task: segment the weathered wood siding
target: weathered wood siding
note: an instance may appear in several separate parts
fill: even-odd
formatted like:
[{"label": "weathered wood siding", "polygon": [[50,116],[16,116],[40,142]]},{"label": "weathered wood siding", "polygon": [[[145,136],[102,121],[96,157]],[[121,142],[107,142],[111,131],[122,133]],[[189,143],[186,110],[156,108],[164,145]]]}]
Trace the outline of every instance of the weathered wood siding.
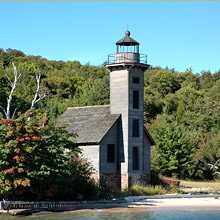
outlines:
[{"label": "weathered wood siding", "polygon": [[127,68],[114,68],[110,73],[110,101],[111,113],[114,114],[121,114],[122,119],[123,143],[124,159],[125,163],[121,163],[121,173],[123,174],[128,172],[128,144],[129,146],[128,139],[128,129],[129,101],[129,74]]},{"label": "weathered wood siding", "polygon": [[[143,132],[144,122],[143,107],[144,93],[143,95],[144,81],[144,74],[142,70],[143,69],[136,68],[132,68],[129,72],[129,104],[129,139],[129,143],[128,156],[129,154],[128,163],[128,172],[131,173],[143,173],[143,150],[144,145]],[[138,147],[139,153],[139,170],[134,172],[133,167],[132,155],[133,147]],[[132,132],[133,120],[138,118],[139,122],[139,137],[132,137]],[[133,91],[139,91],[139,108],[134,110],[133,105]],[[133,83],[133,77],[138,77],[139,79],[139,83]]]},{"label": "weathered wood siding", "polygon": [[[116,114],[121,114],[122,124],[123,143],[124,155],[124,160],[121,164],[121,174],[123,177],[121,182],[122,188],[126,188],[129,184],[129,177],[135,176],[135,180],[137,179],[136,176],[140,176],[141,174],[145,175],[144,166],[145,161],[144,156],[144,133],[143,135],[144,119],[143,107],[144,97],[144,70],[141,66],[137,65],[132,66],[128,65],[119,65],[115,64],[110,67],[110,99],[111,113]],[[133,170],[133,154],[133,147],[137,147],[139,152],[139,170]],[[132,134],[133,120],[138,118],[139,122],[139,137],[133,137]],[[133,92],[138,90],[139,94],[139,108],[134,110],[133,105]],[[140,78],[138,83],[133,82],[133,77]],[[127,178],[127,180],[122,180],[125,179]]]},{"label": "weathered wood siding", "polygon": [[81,145],[83,146],[79,146],[83,153],[83,157],[87,159],[88,159],[89,163],[90,161],[92,165],[95,170],[95,172],[99,172],[99,160],[100,156],[99,151],[100,146],[98,145]]},{"label": "weathered wood siding", "polygon": [[143,160],[144,166],[144,173],[150,178],[151,161],[151,146],[148,139],[146,135],[144,135],[144,162]]},{"label": "weathered wood siding", "polygon": [[[117,171],[118,152],[118,124],[119,122],[117,121],[103,138],[100,144],[100,173],[116,173]],[[107,160],[107,145],[110,144],[114,144],[115,146],[115,163],[108,163]]]}]

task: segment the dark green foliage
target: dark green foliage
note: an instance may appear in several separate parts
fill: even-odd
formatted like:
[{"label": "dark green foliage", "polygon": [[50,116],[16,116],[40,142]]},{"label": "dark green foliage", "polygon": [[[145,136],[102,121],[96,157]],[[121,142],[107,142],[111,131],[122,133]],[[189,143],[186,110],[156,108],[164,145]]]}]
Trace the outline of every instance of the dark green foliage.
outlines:
[{"label": "dark green foliage", "polygon": [[54,124],[49,122],[48,118],[43,114],[37,111],[30,111],[20,115],[16,120],[10,119],[2,119],[0,122],[0,198],[14,199],[19,200],[55,200],[59,199],[68,200],[74,200],[79,192],[85,197],[96,194],[97,187],[90,177],[92,169],[89,163],[80,158],[80,152],[74,143],[75,138],[75,134],[70,135],[65,128],[55,126]]},{"label": "dark green foliage", "polygon": [[105,77],[101,79],[94,79],[96,80],[91,79],[86,81],[80,89],[80,92],[78,92],[78,98],[76,103],[75,104],[75,105],[80,106],[97,105],[101,105],[108,104],[109,100],[109,82],[108,77]]},{"label": "dark green foliage", "polygon": [[[219,72],[212,74],[209,72],[204,72],[200,75],[192,73],[190,69],[183,73],[173,72],[156,68],[146,71],[147,83],[145,86],[145,100],[146,119],[149,123],[148,127],[156,140],[157,146],[152,151],[152,166],[153,172],[162,173],[166,175],[190,178],[205,179],[209,179],[216,178],[216,173],[208,164],[215,164],[220,159],[219,150],[219,140],[220,110],[219,100],[220,88]],[[168,81],[171,76],[175,78],[170,84],[162,82],[159,76],[168,74]],[[191,162],[183,166],[179,162],[177,155],[182,156]],[[169,86],[176,81],[177,87]],[[206,136],[210,137],[208,141],[203,141]],[[153,80],[158,80],[162,83],[153,83]],[[191,149],[187,148],[191,145]],[[162,79],[167,78],[163,76]],[[166,85],[164,89],[163,85]]]},{"label": "dark green foliage", "polygon": [[188,136],[184,128],[176,123],[169,124],[163,123],[155,132],[155,137],[157,145],[158,161],[157,161],[159,169],[162,173],[168,176],[174,177],[185,178],[190,176],[191,170],[193,168],[193,164],[192,160],[196,145]]},{"label": "dark green foliage", "polygon": [[169,93],[174,93],[181,88],[182,77],[181,74],[178,74],[171,70],[165,70],[158,68],[151,68],[153,69],[149,69],[147,73],[145,75],[145,85],[149,86],[160,93],[162,96],[166,96]]},{"label": "dark green foliage", "polygon": [[12,114],[17,107],[17,112],[24,112],[30,108],[30,105],[33,98],[36,87],[36,82],[35,75],[41,73],[41,94],[47,94],[47,98],[38,103],[36,107],[40,107],[41,109],[46,110],[51,117],[55,118],[63,112],[67,107],[79,105],[109,104],[109,86],[108,73],[104,67],[86,66],[81,65],[78,61],[70,61],[66,62],[60,61],[50,61],[39,56],[26,56],[23,52],[12,49],[5,50],[0,50],[0,90],[1,94],[0,105],[5,108],[6,99],[10,91],[10,87],[6,75],[11,79],[13,75],[11,63],[13,61],[17,68],[18,73],[22,74],[14,94],[13,101],[13,105],[11,109]]},{"label": "dark green foliage", "polygon": [[[196,166],[200,161],[206,164],[215,164],[219,157],[219,145],[220,107],[219,103],[220,97],[220,70],[213,74],[208,71],[204,71],[200,74],[194,74],[190,68],[181,73],[171,69],[163,69],[159,67],[153,67],[145,72],[144,102],[145,120],[148,124],[148,128],[151,132],[158,143],[162,149],[171,148],[170,154],[185,154],[183,149],[188,140],[190,144],[195,144],[193,152],[189,151],[187,156],[192,157],[191,163],[186,166],[170,169],[170,167],[176,167],[176,159],[165,169],[158,166],[159,148],[152,148],[153,162],[153,169],[160,173],[184,177],[205,178],[214,178],[216,173],[207,166]],[[17,117],[20,112],[24,113],[30,106],[36,88],[35,74],[42,73],[41,88],[41,94],[46,93],[48,96],[35,106],[45,111],[51,120],[55,120],[58,116],[64,112],[67,107],[75,106],[94,105],[109,104],[109,79],[108,73],[103,66],[98,67],[87,65],[82,65],[77,61],[51,61],[39,56],[27,56],[21,51],[13,49],[9,49],[5,51],[1,48],[0,53],[0,104],[4,109],[6,106],[6,99],[10,91],[10,87],[7,81],[6,73],[10,78],[12,75],[12,69],[11,62],[13,61],[17,67],[18,72],[22,74],[13,97],[12,113],[17,107]],[[177,137],[180,137],[180,145],[175,143]],[[167,142],[159,138],[165,135]],[[166,123],[169,133],[162,125]],[[209,137],[207,142],[205,137]]]}]

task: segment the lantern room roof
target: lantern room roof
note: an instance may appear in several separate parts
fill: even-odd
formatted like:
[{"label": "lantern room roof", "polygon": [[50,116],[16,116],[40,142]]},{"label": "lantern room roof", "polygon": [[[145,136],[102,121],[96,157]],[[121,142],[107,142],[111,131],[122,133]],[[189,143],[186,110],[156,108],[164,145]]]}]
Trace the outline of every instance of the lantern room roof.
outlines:
[{"label": "lantern room roof", "polygon": [[116,41],[116,45],[125,46],[132,46],[139,45],[139,43],[137,41],[130,37],[130,31],[126,31],[125,33],[125,37],[120,40],[117,42]]}]

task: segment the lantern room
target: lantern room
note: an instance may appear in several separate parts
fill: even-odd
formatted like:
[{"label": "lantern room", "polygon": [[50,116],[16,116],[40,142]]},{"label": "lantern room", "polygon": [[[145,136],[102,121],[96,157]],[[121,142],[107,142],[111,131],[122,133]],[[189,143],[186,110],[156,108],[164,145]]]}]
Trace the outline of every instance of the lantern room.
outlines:
[{"label": "lantern room", "polygon": [[125,64],[134,63],[141,63],[146,64],[147,62],[147,55],[139,53],[139,46],[140,44],[130,36],[130,31],[126,31],[125,33],[125,37],[124,37],[120,40],[116,42],[116,52],[117,53],[108,55],[108,59],[107,64],[112,64],[127,63]]},{"label": "lantern room", "polygon": [[139,43],[130,37],[130,31],[126,31],[125,33],[125,37],[120,40],[117,42],[116,43],[117,49],[116,47],[116,52],[119,53],[130,52],[135,53],[139,53]]}]

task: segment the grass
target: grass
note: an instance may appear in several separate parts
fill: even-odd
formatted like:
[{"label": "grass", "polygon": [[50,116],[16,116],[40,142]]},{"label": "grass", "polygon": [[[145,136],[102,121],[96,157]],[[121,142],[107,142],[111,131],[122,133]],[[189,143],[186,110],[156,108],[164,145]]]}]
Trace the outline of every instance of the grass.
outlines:
[{"label": "grass", "polygon": [[131,196],[148,195],[158,195],[172,193],[177,193],[180,191],[177,188],[172,186],[170,187],[165,188],[160,185],[150,186],[152,185],[144,186],[136,184],[127,189],[123,192],[124,197],[125,196]]},{"label": "grass", "polygon": [[181,180],[180,185],[180,189],[182,193],[220,193],[220,181],[191,181]]},{"label": "grass", "polygon": [[122,194],[124,196],[129,196],[148,195],[158,195],[174,193],[184,193],[182,194],[189,193],[209,193],[220,194],[220,181],[192,181],[180,180],[180,187],[168,186],[170,187],[163,187],[160,185],[152,185],[144,186],[136,184],[131,187],[130,188],[125,190]]},{"label": "grass", "polygon": [[124,196],[132,196],[153,195],[172,194],[177,193],[181,194],[190,193],[207,193],[220,194],[220,181],[192,181],[180,180],[180,186],[178,187],[173,186],[165,187],[164,187],[160,185],[149,185],[145,186],[137,184],[134,185],[129,188],[124,190],[123,192],[115,191],[110,190],[110,189],[106,190],[106,189],[102,192],[103,196],[103,198],[107,199],[112,198]]}]

